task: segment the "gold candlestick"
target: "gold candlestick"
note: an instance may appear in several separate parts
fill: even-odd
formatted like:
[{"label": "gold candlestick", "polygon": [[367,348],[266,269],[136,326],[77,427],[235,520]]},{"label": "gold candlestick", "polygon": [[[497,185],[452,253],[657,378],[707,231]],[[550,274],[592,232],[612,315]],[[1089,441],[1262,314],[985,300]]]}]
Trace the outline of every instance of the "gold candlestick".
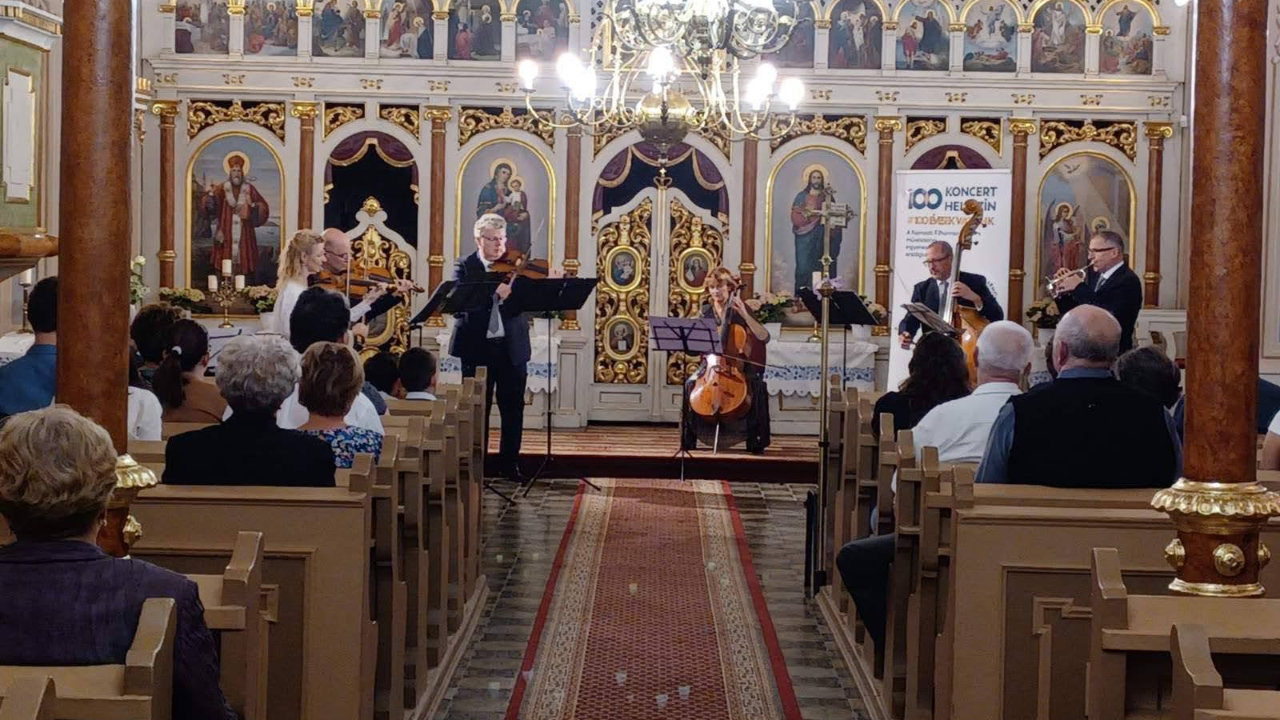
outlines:
[{"label": "gold candlestick", "polygon": [[238,297],[244,297],[244,288],[236,286],[244,284],[243,276],[236,276],[225,272],[218,276],[210,276],[210,283],[216,286],[210,289],[210,296],[222,309],[223,319],[218,328],[231,328],[235,325],[230,321],[229,309]]}]

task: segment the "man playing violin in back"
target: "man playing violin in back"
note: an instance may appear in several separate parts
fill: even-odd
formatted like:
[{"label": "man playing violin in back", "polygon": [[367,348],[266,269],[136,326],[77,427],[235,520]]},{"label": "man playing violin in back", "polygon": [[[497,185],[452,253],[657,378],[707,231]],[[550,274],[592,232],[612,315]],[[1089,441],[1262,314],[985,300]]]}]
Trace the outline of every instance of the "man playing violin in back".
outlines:
[{"label": "man playing violin in back", "polygon": [[[364,324],[382,315],[400,302],[404,293],[415,291],[415,283],[411,280],[396,278],[393,289],[379,285],[367,288],[360,302],[352,305],[352,321]],[[324,261],[321,270],[317,275],[321,278],[332,278],[337,290],[345,294],[346,276],[350,271],[351,253],[351,241],[340,229],[330,228],[323,232],[324,248]]]}]

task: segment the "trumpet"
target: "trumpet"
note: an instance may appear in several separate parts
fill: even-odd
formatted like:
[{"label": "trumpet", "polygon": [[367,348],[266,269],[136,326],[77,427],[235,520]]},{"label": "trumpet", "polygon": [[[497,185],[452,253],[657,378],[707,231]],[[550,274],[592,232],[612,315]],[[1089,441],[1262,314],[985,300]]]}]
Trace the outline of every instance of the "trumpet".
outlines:
[{"label": "trumpet", "polygon": [[1083,280],[1087,277],[1087,271],[1091,266],[1087,265],[1079,269],[1068,271],[1064,269],[1061,270],[1051,278],[1046,277],[1047,283],[1047,288],[1050,293],[1056,293],[1058,284],[1065,279],[1076,276]]}]

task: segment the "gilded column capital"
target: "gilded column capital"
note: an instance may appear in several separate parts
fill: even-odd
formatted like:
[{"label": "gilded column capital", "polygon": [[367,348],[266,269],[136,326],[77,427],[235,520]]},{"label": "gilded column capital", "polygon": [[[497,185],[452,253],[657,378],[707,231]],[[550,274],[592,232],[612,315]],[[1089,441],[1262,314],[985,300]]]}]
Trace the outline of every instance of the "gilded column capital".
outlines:
[{"label": "gilded column capital", "polygon": [[1010,131],[1015,137],[1020,136],[1024,138],[1037,132],[1037,120],[1028,118],[1010,118],[1009,123]]},{"label": "gilded column capital", "polygon": [[246,12],[246,8],[242,5],[238,5],[232,4],[227,7],[227,13],[232,16],[244,16]]},{"label": "gilded column capital", "polygon": [[964,22],[956,22],[949,25],[950,32],[962,32],[966,30],[967,26]]},{"label": "gilded column capital", "polygon": [[441,126],[440,131],[443,131],[443,125],[452,119],[452,113],[450,108],[446,106],[430,106],[424,109],[423,114],[424,118],[430,121],[435,125]]},{"label": "gilded column capital", "polygon": [[300,119],[306,124],[309,120],[312,124],[318,115],[320,110],[320,103],[315,101],[295,101],[291,103],[290,112],[291,116]]},{"label": "gilded column capital", "polygon": [[381,19],[381,9],[367,9],[363,11],[365,19]]},{"label": "gilded column capital", "polygon": [[176,118],[179,113],[179,107],[180,101],[174,100],[158,100],[151,103],[150,108],[152,113],[160,118],[160,125],[162,129],[171,130],[176,127]]},{"label": "gilded column capital", "polygon": [[159,10],[161,13],[172,14],[176,13],[176,3],[164,2],[159,5]]},{"label": "gilded column capital", "polygon": [[828,19],[819,19],[814,21],[814,25],[816,29],[827,29],[829,30],[832,26],[832,21]]},{"label": "gilded column capital", "polygon": [[1171,28],[1167,26],[1158,26],[1154,27],[1152,31],[1154,36],[1167,36],[1171,33]]},{"label": "gilded column capital", "polygon": [[874,126],[876,130],[882,134],[890,134],[903,130],[903,125],[901,116],[881,116],[876,117]]},{"label": "gilded column capital", "polygon": [[447,20],[449,16],[449,11],[437,10],[439,11],[433,11],[432,18],[440,21]]},{"label": "gilded column capital", "polygon": [[1144,123],[1144,133],[1146,137],[1153,140],[1158,138],[1161,139],[1168,139],[1172,137],[1173,133],[1173,123],[1164,121],[1150,121]]},{"label": "gilded column capital", "polygon": [[517,18],[516,13],[501,13],[499,18],[501,22],[514,22]]}]

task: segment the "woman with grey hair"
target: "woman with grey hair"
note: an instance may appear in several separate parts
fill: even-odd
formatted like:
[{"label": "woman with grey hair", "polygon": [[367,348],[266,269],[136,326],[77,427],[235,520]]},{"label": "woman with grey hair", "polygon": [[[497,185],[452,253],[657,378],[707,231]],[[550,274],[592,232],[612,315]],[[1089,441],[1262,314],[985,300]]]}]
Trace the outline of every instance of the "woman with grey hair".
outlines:
[{"label": "woman with grey hair", "polygon": [[298,358],[291,346],[281,337],[274,335],[256,335],[235,338],[220,352],[216,382],[232,413],[223,423],[172,437],[166,447],[166,463],[163,480],[167,484],[207,485],[331,486],[335,483],[334,455],[327,442],[298,431],[278,428],[276,414],[299,380]]},{"label": "woman with grey hair", "polygon": [[172,685],[173,717],[224,720],[235,717],[219,687],[218,658],[194,581],[140,560],[110,557],[96,546],[96,537],[105,521],[108,501],[115,484],[116,453],[106,430],[64,405],[13,415],[0,433],[0,512],[18,539],[0,550],[0,666],[72,666],[122,664],[128,655],[144,600],[151,598],[172,598],[177,606]]}]

